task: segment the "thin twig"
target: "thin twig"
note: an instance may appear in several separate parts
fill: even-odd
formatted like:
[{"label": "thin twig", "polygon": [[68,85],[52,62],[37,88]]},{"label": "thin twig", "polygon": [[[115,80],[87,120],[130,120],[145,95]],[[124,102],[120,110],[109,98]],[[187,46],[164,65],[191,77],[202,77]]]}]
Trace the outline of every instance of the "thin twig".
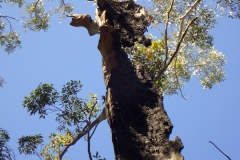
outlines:
[{"label": "thin twig", "polygon": [[65,1],[63,0],[61,0],[62,4],[65,6]]},{"label": "thin twig", "polygon": [[179,89],[180,93],[183,99],[184,98],[186,100],[188,100],[188,98],[187,98],[183,95],[182,90],[180,87],[179,79],[178,78],[176,69],[176,65],[178,56],[176,56],[176,58],[174,66],[174,70],[175,76]]},{"label": "thin twig", "polygon": [[12,32],[13,31],[11,22],[10,21],[8,18],[14,19],[14,20],[19,21],[17,20],[15,18],[7,16],[0,16],[1,19],[1,17],[6,19],[8,22],[10,26],[10,32]]},{"label": "thin twig", "polygon": [[98,123],[95,127],[91,135],[90,136],[91,139],[93,135],[94,134],[97,127],[99,123]]},{"label": "thin twig", "polygon": [[40,1],[41,0],[37,0],[37,1],[34,6],[34,13],[36,9],[38,4]]},{"label": "thin twig", "polygon": [[159,26],[157,26],[158,29],[162,37],[163,36],[164,36]]},{"label": "thin twig", "polygon": [[90,160],[92,160],[91,150],[90,146],[90,142],[91,138],[89,133],[89,131],[87,135],[88,139],[87,137],[88,148],[87,146],[88,150],[88,155]]},{"label": "thin twig", "polygon": [[166,65],[166,66],[161,69],[158,73],[156,77],[154,78],[154,82],[155,81],[160,78],[162,74],[163,74],[170,64],[174,58],[177,54],[179,50],[181,44],[189,28],[192,24],[197,18],[198,17],[196,17],[192,19],[187,26],[181,38],[178,42],[176,46],[176,48],[172,56],[169,61]]},{"label": "thin twig", "polygon": [[232,159],[227,155],[220,149],[212,142],[210,140],[209,142],[214,145],[214,147],[218,149],[220,152],[230,160]]},{"label": "thin twig", "polygon": [[174,1],[175,0],[172,0],[169,8],[166,14],[166,20],[164,29],[165,31],[164,39],[165,41],[165,57],[163,66],[165,67],[168,59],[168,42],[167,44],[168,37],[167,39],[168,36],[167,31],[169,18],[170,12],[171,12]]},{"label": "thin twig", "polygon": [[39,157],[40,160],[42,160],[42,159],[38,152],[34,153]]}]

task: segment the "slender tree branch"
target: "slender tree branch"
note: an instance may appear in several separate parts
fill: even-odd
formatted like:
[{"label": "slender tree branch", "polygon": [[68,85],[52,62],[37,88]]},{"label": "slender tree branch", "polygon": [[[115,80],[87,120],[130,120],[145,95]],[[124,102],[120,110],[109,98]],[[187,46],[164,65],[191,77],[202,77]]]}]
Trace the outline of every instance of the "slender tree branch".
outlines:
[{"label": "slender tree branch", "polygon": [[168,42],[167,44],[168,37],[167,39],[168,35],[167,33],[168,29],[167,31],[168,26],[169,16],[172,9],[172,8],[174,1],[175,0],[172,0],[169,8],[166,14],[166,20],[164,29],[165,31],[164,39],[165,41],[165,57],[163,66],[165,67],[168,59]]},{"label": "slender tree branch", "polygon": [[62,4],[65,6],[65,1],[63,0],[61,0]]},{"label": "slender tree branch", "polygon": [[20,21],[13,17],[9,16],[4,16],[0,15],[0,19],[1,17],[6,19],[7,18],[13,19],[14,20],[20,22]]},{"label": "slender tree branch", "polygon": [[91,139],[93,135],[94,134],[97,127],[99,123],[98,123],[95,127],[91,135],[90,136]]},{"label": "slender tree branch", "polygon": [[40,1],[41,0],[37,0],[37,1],[34,6],[34,12],[36,10],[37,6]]},{"label": "slender tree branch", "polygon": [[192,19],[187,26],[181,38],[178,42],[176,46],[176,48],[172,56],[169,61],[166,65],[166,66],[161,69],[158,73],[156,77],[154,78],[154,82],[155,81],[160,78],[160,77],[165,71],[168,67],[174,58],[177,54],[179,50],[181,44],[189,28],[192,24],[197,18],[198,17],[196,17]]},{"label": "slender tree branch", "polygon": [[196,8],[196,6],[203,0],[196,0],[192,6],[191,4],[191,6],[181,18],[180,16],[180,19],[184,19],[190,14],[192,10]]},{"label": "slender tree branch", "polygon": [[163,36],[164,36],[162,31],[161,30],[159,26],[157,26],[158,29],[162,37]]},{"label": "slender tree branch", "polygon": [[220,152],[230,160],[232,159],[227,155],[220,149],[212,142],[210,140],[209,142],[214,145],[214,147],[218,149]]},{"label": "slender tree branch", "polygon": [[178,34],[179,39],[179,41],[182,35],[183,27],[185,18],[191,13],[194,8],[195,10],[196,6],[203,0],[196,0],[192,6],[191,4],[191,6],[182,17],[178,18],[180,19],[180,27],[179,36]]},{"label": "slender tree branch", "polygon": [[39,157],[40,160],[42,160],[42,159],[39,153],[38,152],[34,153]]},{"label": "slender tree branch", "polygon": [[96,97],[95,103],[94,103],[89,115],[89,119],[88,117],[89,122],[90,122],[92,115],[92,113],[96,105],[97,105],[98,99]]},{"label": "slender tree branch", "polygon": [[87,137],[88,148],[88,152],[89,160],[92,160],[92,157],[90,145],[90,141],[91,139],[89,131],[87,135],[88,139]]},{"label": "slender tree branch", "polygon": [[12,26],[10,20],[7,18],[15,19],[15,18],[7,16],[0,16],[1,18],[5,18],[8,22],[10,26],[10,32],[12,32]]},{"label": "slender tree branch", "polygon": [[101,113],[98,117],[98,118],[94,120],[91,124],[89,124],[87,128],[78,134],[77,137],[70,143],[65,145],[67,146],[65,147],[59,156],[59,159],[62,160],[62,158],[67,151],[69,147],[73,145],[81,138],[88,133],[89,133],[89,132],[91,129],[102,121],[106,119],[105,109],[104,107]]}]

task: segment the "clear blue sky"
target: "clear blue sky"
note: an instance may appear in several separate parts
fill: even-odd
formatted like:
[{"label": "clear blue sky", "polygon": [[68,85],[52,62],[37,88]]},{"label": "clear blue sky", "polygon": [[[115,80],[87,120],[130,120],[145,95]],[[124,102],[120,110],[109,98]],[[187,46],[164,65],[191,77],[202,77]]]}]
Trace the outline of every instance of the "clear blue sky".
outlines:
[{"label": "clear blue sky", "polygon": [[[44,120],[37,117],[39,116],[30,116],[22,106],[23,98],[29,94],[40,83],[52,83],[60,92],[62,85],[71,80],[80,80],[84,86],[80,96],[85,99],[89,93],[96,93],[100,97],[105,94],[105,89],[102,72],[101,63],[101,57],[97,47],[99,35],[90,37],[84,28],[74,28],[69,25],[70,19],[66,19],[61,25],[58,18],[54,17],[51,22],[51,27],[46,33],[42,32],[36,33],[28,31],[24,33],[18,24],[14,23],[14,29],[21,33],[22,48],[9,55],[0,50],[0,77],[4,77],[6,83],[0,91],[0,127],[8,131],[11,137],[11,141],[9,144],[17,154],[17,160],[36,160],[39,158],[33,156],[27,157],[18,155],[17,147],[16,143],[18,138],[24,135],[32,135],[41,133],[47,139],[49,134],[56,131],[57,125],[51,115]],[[215,38],[215,48],[224,53],[227,59],[227,63],[224,69],[227,75],[226,81],[213,87],[211,90],[202,90],[202,87],[194,77],[190,82],[183,90],[184,95],[189,96],[189,100],[186,101],[180,96],[165,97],[164,104],[166,110],[174,126],[171,138],[173,139],[176,135],[180,136],[185,147],[182,152],[186,160],[226,160],[226,158],[208,142],[210,140],[220,147],[224,152],[234,160],[240,159],[240,151],[239,147],[240,137],[240,99],[239,95],[240,85],[240,66],[239,62],[240,56],[240,43],[239,39],[240,31],[240,20],[225,18],[218,18],[219,24],[211,32]],[[113,160],[114,156],[111,138],[110,130],[106,121],[103,121],[99,126],[92,140],[92,153],[99,151],[100,155],[108,160]],[[81,139],[74,147],[70,148],[66,155],[71,160],[81,159],[88,160],[87,151],[87,143]],[[75,13],[94,15],[95,8],[92,4],[82,1],[74,3]],[[19,14],[19,11],[13,11],[17,8],[6,7],[5,4],[1,10],[3,15],[9,15],[14,17]]]}]

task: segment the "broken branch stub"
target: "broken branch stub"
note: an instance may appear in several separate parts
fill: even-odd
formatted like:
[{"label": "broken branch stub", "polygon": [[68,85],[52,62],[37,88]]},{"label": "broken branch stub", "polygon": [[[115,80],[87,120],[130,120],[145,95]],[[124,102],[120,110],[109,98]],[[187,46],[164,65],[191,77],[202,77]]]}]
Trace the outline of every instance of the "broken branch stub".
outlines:
[{"label": "broken branch stub", "polygon": [[148,14],[145,8],[137,4],[132,1],[119,2],[115,2],[110,0],[97,0],[98,8],[96,9],[95,18],[94,22],[88,14],[81,15],[75,14],[68,15],[68,17],[73,17],[72,20],[71,25],[76,27],[81,26],[86,28],[91,36],[98,33],[98,29],[105,23],[101,21],[101,16],[104,11],[106,11],[106,18],[113,29],[118,32],[120,38],[119,38],[121,46],[126,47],[132,47],[135,41],[145,45],[147,47],[151,45],[151,40],[146,38],[144,34],[147,30],[147,28],[153,20],[153,17]]},{"label": "broken branch stub", "polygon": [[88,31],[89,35],[92,36],[98,33],[98,29],[99,27],[97,23],[91,19],[90,15],[86,14],[70,14],[66,16],[68,17],[72,17],[72,21],[71,21],[70,25],[76,27],[85,27]]},{"label": "broken branch stub", "polygon": [[147,30],[147,28],[153,20],[153,17],[149,15],[148,14],[145,8],[137,4],[132,1],[116,2],[109,0],[98,0],[97,3],[98,7],[101,12],[105,10],[108,12],[107,17],[109,21],[110,25],[111,24],[115,30],[118,30],[120,37],[120,42],[122,46],[127,47],[132,47],[136,41],[146,46],[150,46],[151,44],[151,40],[146,38],[144,34]]}]

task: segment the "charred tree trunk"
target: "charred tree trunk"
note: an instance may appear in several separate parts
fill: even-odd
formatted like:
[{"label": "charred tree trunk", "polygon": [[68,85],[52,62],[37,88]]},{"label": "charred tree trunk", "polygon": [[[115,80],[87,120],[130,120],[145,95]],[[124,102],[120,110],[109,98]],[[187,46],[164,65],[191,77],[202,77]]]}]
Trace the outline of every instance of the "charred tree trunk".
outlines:
[{"label": "charred tree trunk", "polygon": [[151,44],[149,40],[144,37],[144,33],[151,20],[144,8],[132,2],[111,2],[104,0],[98,1],[97,17],[95,21],[92,21],[89,15],[70,15],[73,19],[70,25],[77,26],[83,26],[87,28],[90,35],[100,33],[100,38],[98,46],[103,58],[103,70],[106,89],[106,111],[108,122],[111,128],[112,138],[116,160],[179,160],[183,159],[180,153],[183,147],[181,140],[177,137],[172,141],[169,140],[169,135],[171,134],[173,126],[163,106],[163,99],[162,94],[149,75],[147,71],[140,63],[130,61],[127,55],[121,47],[131,46],[137,41],[147,46]]}]

